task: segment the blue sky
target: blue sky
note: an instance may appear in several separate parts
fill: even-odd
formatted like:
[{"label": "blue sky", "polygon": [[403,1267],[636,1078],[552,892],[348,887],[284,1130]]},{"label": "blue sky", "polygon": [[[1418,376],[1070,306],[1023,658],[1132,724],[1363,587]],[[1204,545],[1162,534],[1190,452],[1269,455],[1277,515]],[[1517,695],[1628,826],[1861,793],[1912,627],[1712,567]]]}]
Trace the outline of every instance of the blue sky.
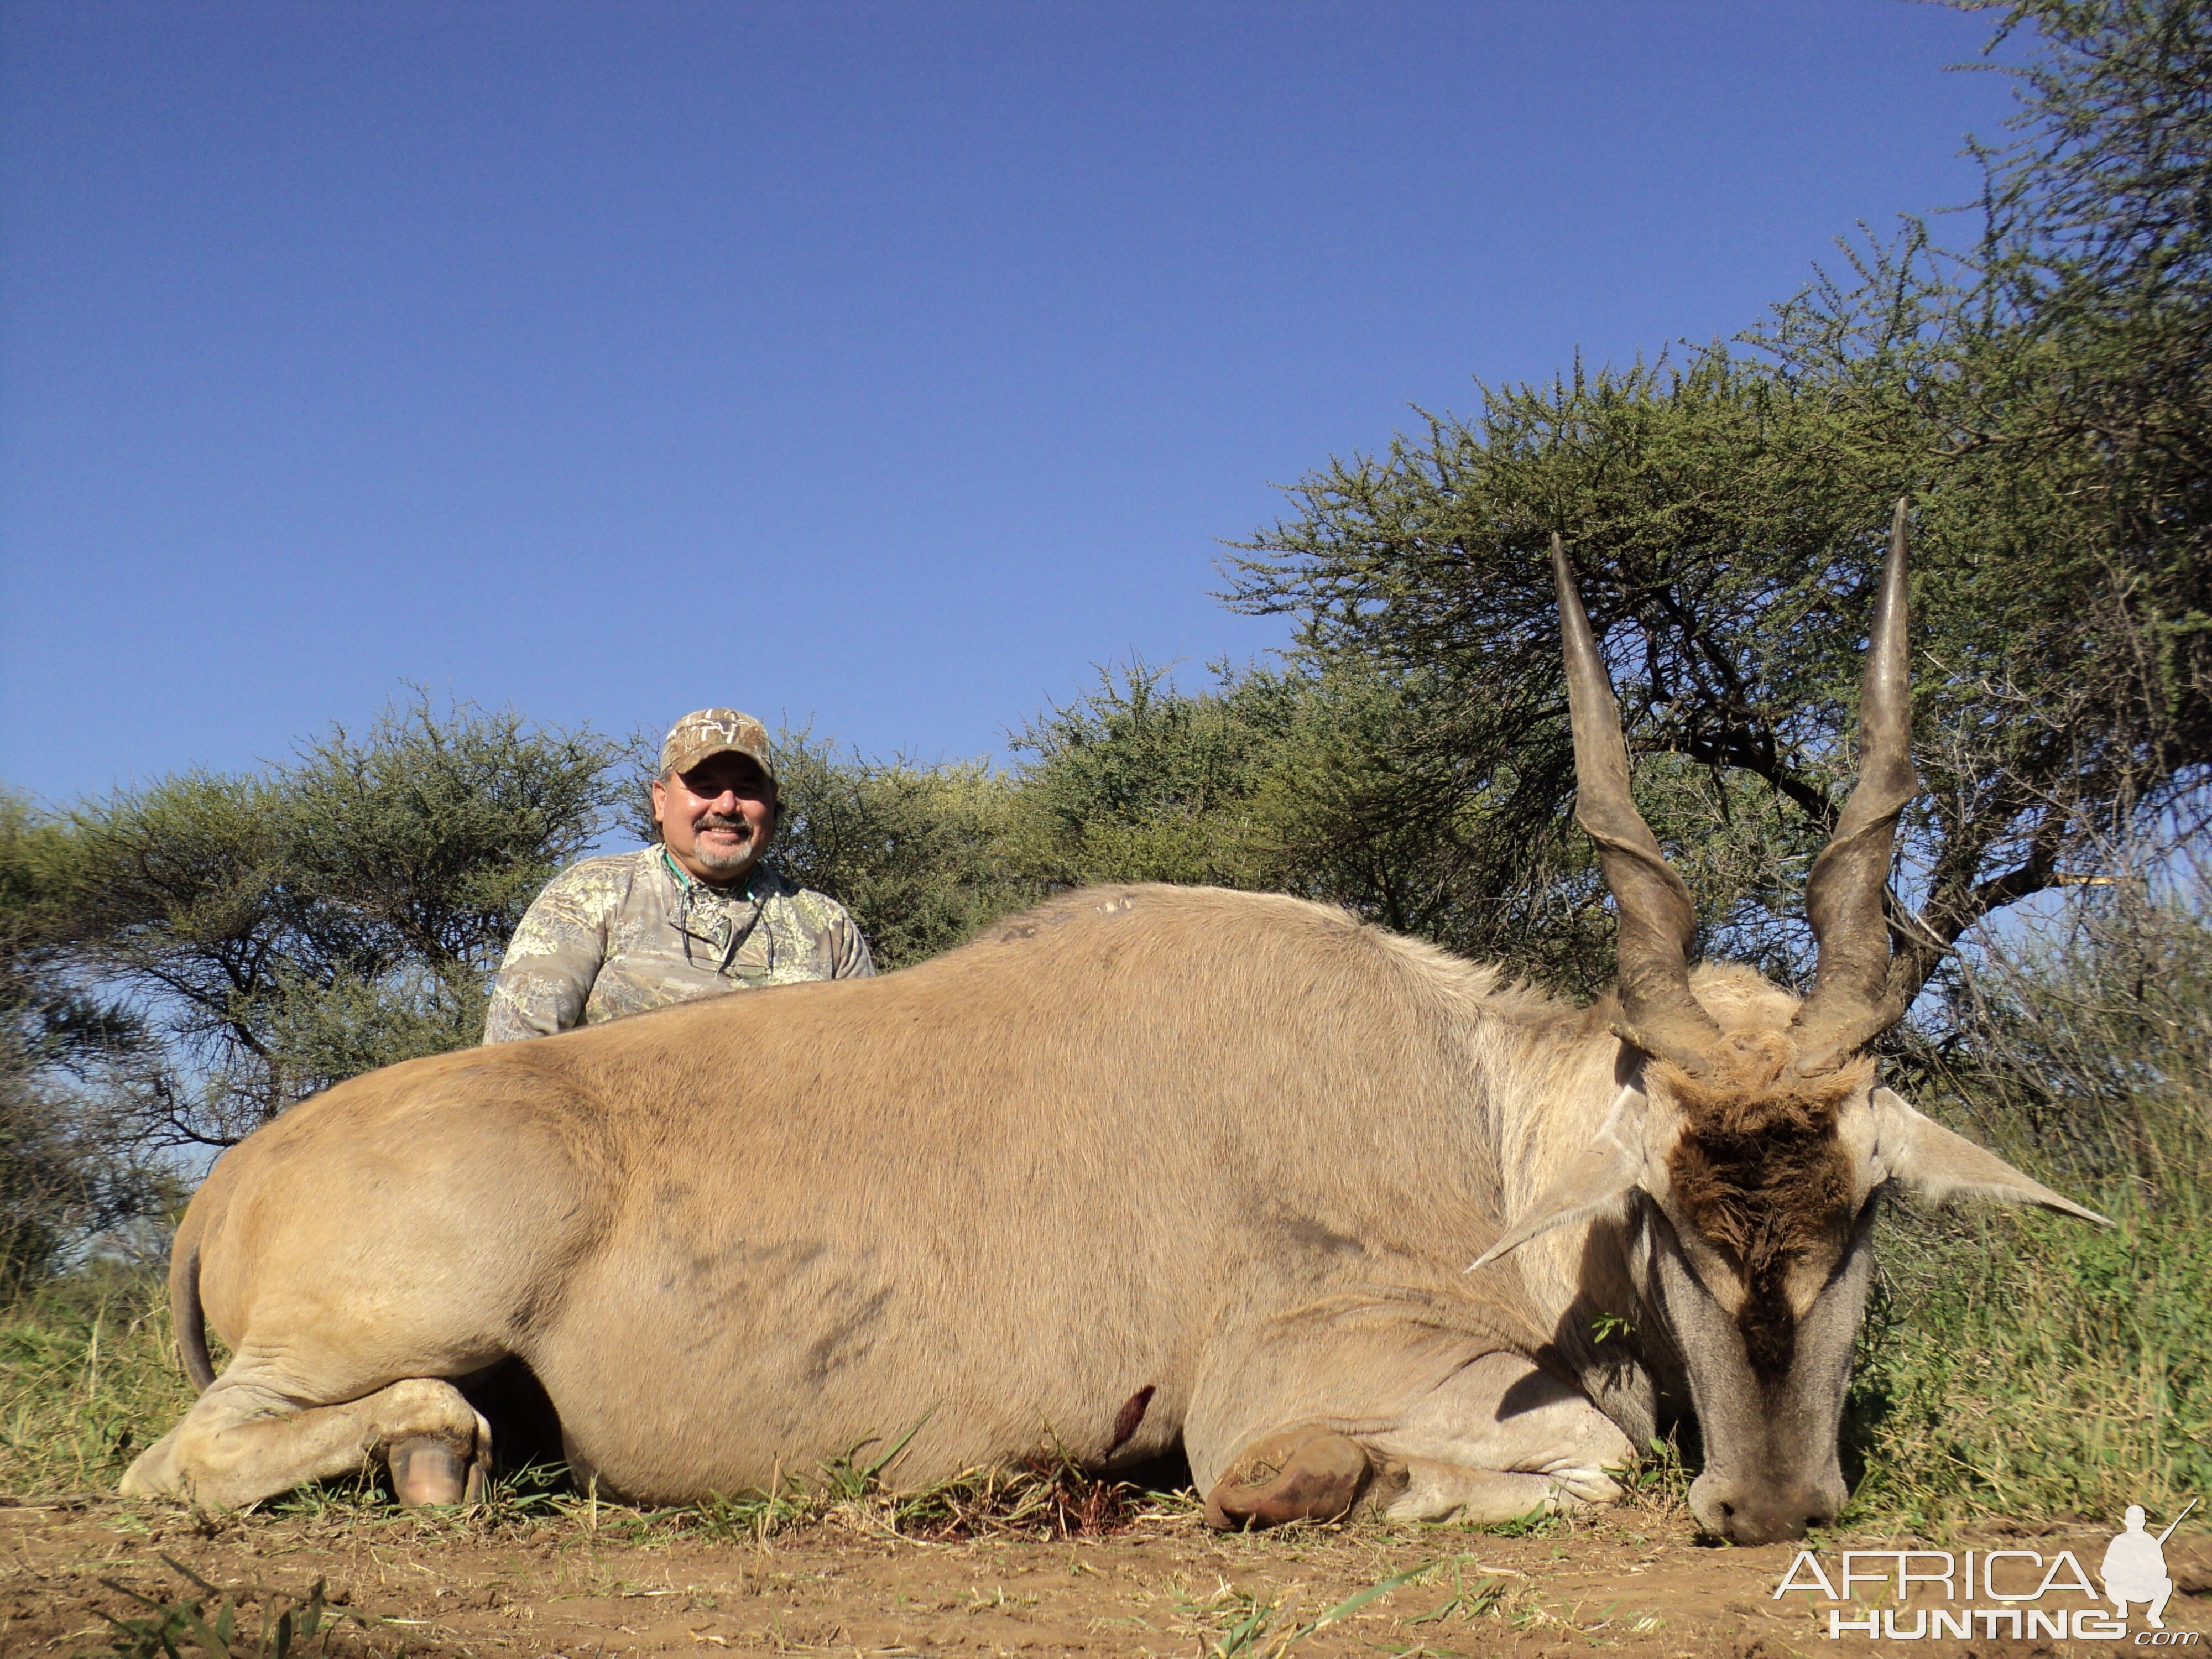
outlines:
[{"label": "blue sky", "polygon": [[1471,410],[1476,378],[1515,380],[1736,331],[1805,280],[1839,234],[1972,199],[1966,132],[1996,137],[2009,97],[2000,76],[1944,71],[1978,53],[1989,20],[1889,0],[1458,3],[894,4],[28,3],[0,3],[0,780],[55,804],[185,767],[248,768],[337,720],[357,725],[406,684],[622,733],[714,702],[811,726],[872,754],[975,755],[1132,651],[1183,670],[1279,645],[1285,623],[1232,615],[1213,599],[1221,543],[1276,516],[1276,484],[1411,424],[1411,406]]}]

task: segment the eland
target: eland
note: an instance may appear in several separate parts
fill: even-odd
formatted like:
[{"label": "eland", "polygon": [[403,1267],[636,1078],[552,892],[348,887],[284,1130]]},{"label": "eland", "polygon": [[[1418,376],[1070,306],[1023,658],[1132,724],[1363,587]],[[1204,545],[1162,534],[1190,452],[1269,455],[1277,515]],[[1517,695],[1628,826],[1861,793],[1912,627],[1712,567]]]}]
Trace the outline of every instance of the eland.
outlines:
[{"label": "eland", "polygon": [[[794,986],[691,1003],[539,1040],[415,1060],[350,1080],[293,1109],[221,1158],[177,1234],[170,1281],[177,1334],[200,1399],[127,1473],[123,1490],[230,1507],[381,1462],[404,1502],[460,1502],[482,1490],[494,1432],[469,1395],[499,1368],[527,1365],[557,1411],[565,1455],[603,1491],[660,1503],[759,1488],[869,1445],[896,1449],[883,1478],[908,1488],[1050,1448],[1099,1469],[1183,1451],[1218,1527],[1334,1518],[1362,1506],[1399,1518],[1498,1520],[1618,1497],[1617,1474],[1668,1420],[1694,1416],[1705,1453],[1691,1507],[1711,1532],[1746,1544],[1800,1535],[1843,1504],[1837,1436],[1881,1195],[1984,1194],[2102,1221],[1879,1087],[1873,1042],[1899,1018],[1883,908],[1897,818],[1917,788],[1909,753],[1905,515],[1899,504],[1864,664],[1860,777],[1807,884],[1818,974],[1802,1000],[1741,966],[1690,967],[1693,906],[1630,797],[1626,750],[1612,691],[1558,540],[1553,543],[1583,824],[1620,914],[1617,990],[1579,1008],[1329,908],[1277,896],[1145,884],[1066,893],[937,959],[881,979]],[[231,1350],[216,1376],[205,1332]]]}]

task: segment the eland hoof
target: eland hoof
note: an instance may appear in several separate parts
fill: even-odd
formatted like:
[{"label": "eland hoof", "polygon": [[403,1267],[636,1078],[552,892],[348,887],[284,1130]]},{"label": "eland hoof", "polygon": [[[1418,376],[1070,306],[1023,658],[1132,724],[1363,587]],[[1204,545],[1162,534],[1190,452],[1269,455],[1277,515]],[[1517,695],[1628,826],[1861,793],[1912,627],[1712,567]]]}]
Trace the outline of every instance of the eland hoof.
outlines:
[{"label": "eland hoof", "polygon": [[393,1443],[386,1455],[394,1494],[401,1504],[409,1507],[456,1504],[472,1500],[481,1490],[482,1474],[467,1458],[441,1440],[415,1436]]},{"label": "eland hoof", "polygon": [[1371,1469],[1368,1455],[1355,1441],[1319,1425],[1309,1425],[1278,1431],[1247,1444],[1206,1495],[1206,1518],[1217,1529],[1271,1527],[1300,1520],[1330,1521],[1347,1514],[1359,1497]]}]

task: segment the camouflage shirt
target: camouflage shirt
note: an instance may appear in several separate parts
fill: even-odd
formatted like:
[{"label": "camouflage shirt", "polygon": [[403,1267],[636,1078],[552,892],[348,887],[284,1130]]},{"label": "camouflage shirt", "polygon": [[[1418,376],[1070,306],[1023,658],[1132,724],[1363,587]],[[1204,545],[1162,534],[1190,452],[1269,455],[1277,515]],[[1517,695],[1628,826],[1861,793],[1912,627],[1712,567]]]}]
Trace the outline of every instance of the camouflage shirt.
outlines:
[{"label": "camouflage shirt", "polygon": [[511,941],[491,994],[484,1042],[494,1043],[546,1035],[702,996],[771,984],[872,975],[873,963],[865,939],[842,905],[763,867],[726,890],[691,879],[657,845],[635,853],[588,859],[562,872],[536,897]]}]

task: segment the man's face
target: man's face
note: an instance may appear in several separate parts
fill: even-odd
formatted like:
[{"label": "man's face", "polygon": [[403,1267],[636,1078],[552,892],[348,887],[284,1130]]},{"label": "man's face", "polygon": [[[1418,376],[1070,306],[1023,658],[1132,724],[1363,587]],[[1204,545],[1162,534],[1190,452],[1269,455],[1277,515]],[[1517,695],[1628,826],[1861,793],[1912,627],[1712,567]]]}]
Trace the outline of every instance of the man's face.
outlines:
[{"label": "man's face", "polygon": [[775,828],[775,788],[757,763],[744,756],[726,752],[708,757],[690,771],[651,784],[653,805],[669,854],[693,877],[714,884],[732,883],[748,873],[768,848]]}]

